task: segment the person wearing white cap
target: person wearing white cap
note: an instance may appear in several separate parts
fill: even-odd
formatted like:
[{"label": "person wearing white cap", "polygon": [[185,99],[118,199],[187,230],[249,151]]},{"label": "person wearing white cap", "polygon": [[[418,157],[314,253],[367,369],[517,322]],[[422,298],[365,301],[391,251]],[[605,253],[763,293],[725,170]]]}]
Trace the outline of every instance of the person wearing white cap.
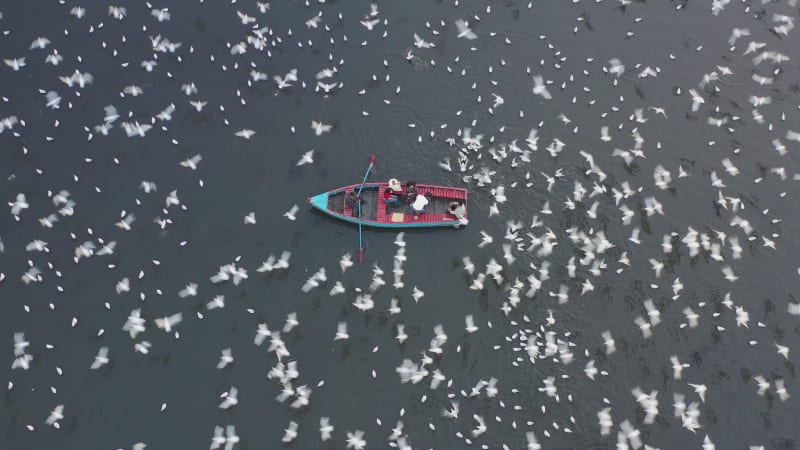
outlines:
[{"label": "person wearing white cap", "polygon": [[400,194],[402,190],[402,188],[401,184],[398,179],[394,178],[393,178],[388,181],[389,188],[390,188],[394,191],[396,195]]}]

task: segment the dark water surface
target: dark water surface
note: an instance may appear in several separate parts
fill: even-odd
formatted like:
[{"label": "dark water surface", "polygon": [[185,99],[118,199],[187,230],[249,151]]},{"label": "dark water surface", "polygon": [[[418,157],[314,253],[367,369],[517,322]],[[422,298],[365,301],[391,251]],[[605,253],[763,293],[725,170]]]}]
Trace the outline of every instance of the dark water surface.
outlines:
[{"label": "dark water surface", "polygon": [[[369,2],[340,0],[330,3],[273,2],[265,15],[251,2],[209,1],[151,5],[169,9],[173,19],[159,23],[144,4],[131,1],[121,22],[106,14],[108,5],[87,3],[83,19],[68,14],[77,3],[19,2],[2,6],[2,58],[27,58],[19,72],[2,65],[0,115],[25,121],[0,134],[0,169],[7,203],[23,192],[31,208],[1,215],[0,298],[1,359],[8,364],[0,416],[0,449],[126,449],[141,441],[150,449],[206,449],[217,426],[234,425],[242,441],[233,448],[345,448],[347,431],[364,430],[368,448],[384,448],[398,419],[411,448],[526,448],[526,432],[533,432],[542,448],[613,448],[626,419],[653,448],[701,448],[706,435],[719,448],[795,448],[799,394],[795,365],[800,343],[798,317],[787,312],[798,300],[798,144],[786,131],[800,131],[797,30],[776,34],[782,15],[798,18],[792,2],[731,2],[715,17],[708,2],[521,2],[381,2],[374,31],[357,23],[370,13]],[[404,288],[392,288],[396,232],[364,229],[364,261],[341,273],[338,260],[347,252],[357,261],[358,229],[309,209],[305,197],[362,179],[371,154],[378,156],[371,180],[392,179],[470,187],[469,225],[458,230],[407,231]],[[277,362],[275,354],[252,343],[260,322],[279,332],[292,311],[301,324],[281,336],[300,374],[291,384],[312,387],[309,406],[297,409],[275,400],[282,384],[266,375]],[[406,359],[419,363],[423,352],[434,359],[425,369],[439,369],[448,380],[430,390],[430,375],[418,384],[402,383],[395,369]],[[469,256],[481,272],[493,258],[504,266],[501,284],[487,277],[482,290],[469,289],[474,277],[463,271],[462,256]],[[47,230],[35,220],[57,211],[47,193],[67,189],[76,211]],[[267,27],[268,49],[232,56],[228,46],[247,40],[250,27]],[[120,121],[147,123],[172,102],[176,108],[171,121],[157,121],[145,137],[126,137]],[[692,258],[683,238],[693,230],[722,245],[723,262],[714,260],[709,247]],[[369,287],[374,263],[384,270],[385,285],[372,294],[375,308],[362,313],[351,303]],[[113,255],[72,260],[76,246],[101,239],[118,242]],[[673,407],[676,392],[700,409],[696,433],[684,428]],[[209,282],[220,266],[236,261],[250,276],[239,285]],[[524,150],[530,129],[538,128],[538,150],[497,161],[490,154],[514,142]],[[602,232],[614,248],[586,257],[592,249],[569,239],[571,227],[591,238]],[[657,417],[649,425],[631,390],[657,391]],[[645,340],[633,320],[647,316],[644,300],[652,299],[662,318]],[[30,370],[13,369],[15,332],[25,332]],[[112,103],[121,115],[108,135],[87,136]],[[292,255],[289,270],[258,273],[262,261],[287,249]],[[148,328],[134,340],[121,328],[132,309],[139,308]],[[502,257],[508,220],[522,222],[510,264]],[[317,71],[336,66],[338,73],[322,82],[344,84],[327,94],[314,91]],[[634,130],[641,135],[643,155],[627,166],[612,150],[634,148]],[[544,354],[547,332],[574,355],[572,362]],[[155,327],[154,319],[182,312],[178,338]],[[58,81],[76,70],[93,74],[94,82],[81,90]],[[549,255],[524,250],[550,230],[557,243]],[[183,43],[175,53],[154,53],[149,35]],[[427,351],[437,323],[449,336],[440,356]],[[496,377],[498,395],[467,396],[476,383]],[[524,296],[543,262],[550,275],[533,298]],[[306,294],[300,288],[319,268],[326,268],[328,280]],[[507,314],[503,310],[516,279],[523,283],[520,303]],[[239,390],[239,405],[227,410],[216,408],[231,385]],[[271,77],[297,69],[298,82],[281,91]],[[483,137],[481,148],[468,149],[460,137],[465,126]],[[533,74],[548,80],[551,100],[532,94]],[[672,174],[667,191],[655,187],[653,173],[660,164]],[[609,406],[613,422],[610,434],[601,436],[597,413]],[[456,19],[467,19],[478,39],[457,39]],[[100,347],[109,347],[110,364],[95,370],[88,369]],[[31,264],[42,270],[42,282],[26,285],[19,279]],[[44,424],[51,409],[65,405],[59,430]],[[750,96],[771,97],[771,103],[757,108],[764,122],[755,121]],[[638,192],[616,204],[612,193],[626,182]],[[136,216],[130,232],[114,227],[123,210]],[[334,437],[320,441],[319,417],[330,417]],[[50,110],[40,89],[61,94],[61,109]],[[222,370],[214,369],[224,348],[231,348],[235,362]],[[780,52],[790,60],[752,62],[762,51]],[[674,355],[690,365],[676,381],[669,358]],[[715,204],[720,194],[742,200],[738,211]],[[36,238],[48,242],[49,252],[27,252],[24,247]],[[611,331],[618,351],[607,356],[601,332]],[[645,214],[648,196],[662,203],[664,215]],[[614,57],[626,66],[620,78],[604,72]],[[292,444],[280,441],[291,420],[300,426]],[[697,328],[683,327],[687,306],[700,315]],[[452,399],[461,405],[458,420],[441,417]],[[532,363],[524,347],[533,333],[540,354]],[[197,297],[180,298],[177,293],[192,281],[199,285]],[[582,371],[590,359],[606,374],[590,379]],[[499,184],[509,198],[489,217]],[[311,120],[334,125],[331,133],[315,136]],[[476,414],[486,419],[487,432],[472,438]],[[203,158],[195,172],[178,164],[198,153]],[[340,321],[347,321],[349,340],[332,340]],[[750,29],[731,49],[728,40],[734,27]],[[404,324],[409,337],[403,346],[395,342],[396,324]],[[56,67],[43,61],[55,47],[65,60]],[[557,399],[541,390],[547,377],[555,377]],[[148,355],[133,352],[133,345],[145,339],[153,345]],[[569,303],[550,296],[562,284],[569,287]],[[166,196],[175,189],[182,205],[164,209]],[[546,149],[556,137],[566,145],[555,158]],[[52,41],[45,50],[27,48],[40,35]],[[225,295],[224,309],[205,309],[215,295]],[[605,177],[592,172],[581,151],[590,153]],[[129,84],[142,87],[144,95],[119,97]],[[621,204],[635,212],[631,225],[622,225]],[[147,194],[138,187],[143,179],[157,183],[158,192]],[[662,237],[674,232],[673,253],[664,254]],[[743,256],[734,260],[729,237],[738,237]],[[302,154],[315,149],[313,165],[296,166]],[[749,314],[748,326],[736,326],[737,306]],[[730,222],[737,216],[753,226],[750,235]],[[128,276],[132,290],[118,295],[114,286]],[[464,316],[473,314],[478,332],[466,333]],[[758,396],[757,374],[771,383],[764,396]],[[252,68],[269,75],[269,80],[249,83]],[[774,381],[782,379],[790,398],[782,401]],[[249,141],[233,135],[244,127],[257,132]],[[327,295],[337,280],[348,290],[344,295]],[[692,112],[691,88],[706,101]],[[581,202],[573,199],[576,182],[588,190]],[[179,88],[192,81],[199,92],[187,97]],[[414,32],[436,47],[415,48]],[[480,185],[474,175],[492,171],[491,183]],[[766,43],[763,48],[743,56],[750,41]],[[665,263],[659,278],[651,268],[650,258]],[[708,387],[704,403],[689,383]],[[388,313],[392,297],[399,299],[401,314]],[[574,279],[565,268],[573,255],[578,268]],[[700,86],[703,75],[717,71],[719,79]],[[563,175],[548,192],[547,179],[559,170]],[[725,157],[740,170],[736,176],[724,170]],[[685,288],[673,299],[672,285],[677,277]],[[257,225],[244,225],[243,216],[255,211]],[[299,204],[296,222],[281,214]],[[152,219],[169,217],[172,223],[162,230]],[[159,64],[149,73],[139,63],[155,59]],[[321,11],[318,29],[303,24]],[[600,139],[600,126],[609,126],[610,143]],[[730,267],[739,279],[726,281],[722,268]],[[481,230],[495,241],[480,249]],[[592,264],[602,260],[608,266],[593,276]],[[243,26],[237,10],[257,19]],[[777,344],[791,348],[787,359],[777,353]],[[467,170],[459,171],[459,153],[468,159]],[[784,156],[775,150],[775,138],[787,148]],[[627,239],[640,227],[640,245]],[[752,75],[775,78],[760,86]],[[505,102],[491,110],[494,92]],[[208,101],[199,113],[189,101]],[[726,186],[711,186],[713,171]],[[425,294],[417,303],[412,296],[415,286]],[[629,118],[641,107],[645,122]],[[631,267],[616,262],[627,251]],[[580,295],[587,278],[595,290]],[[648,65],[658,76],[639,76]],[[607,192],[589,197],[595,184]],[[449,157],[451,173],[438,166]],[[718,128],[707,118],[728,120]],[[722,304],[728,292],[734,307]]]}]

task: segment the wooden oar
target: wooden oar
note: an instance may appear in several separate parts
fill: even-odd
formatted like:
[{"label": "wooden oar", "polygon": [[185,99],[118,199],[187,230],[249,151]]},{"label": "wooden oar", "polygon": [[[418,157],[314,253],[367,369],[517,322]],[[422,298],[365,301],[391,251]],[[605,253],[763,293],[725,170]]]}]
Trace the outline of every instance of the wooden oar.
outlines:
[{"label": "wooden oar", "polygon": [[363,262],[363,251],[362,228],[362,215],[361,202],[360,198],[363,187],[377,157],[373,154],[371,157],[369,166],[364,177],[360,186],[357,194],[358,198],[359,236],[359,263]]}]

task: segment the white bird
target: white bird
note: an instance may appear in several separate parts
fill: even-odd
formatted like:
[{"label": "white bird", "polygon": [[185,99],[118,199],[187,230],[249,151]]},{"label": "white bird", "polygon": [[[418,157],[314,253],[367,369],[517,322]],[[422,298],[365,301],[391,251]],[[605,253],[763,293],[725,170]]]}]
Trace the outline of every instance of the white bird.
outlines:
[{"label": "white bird", "polygon": [[10,67],[15,71],[18,71],[27,64],[25,62],[26,57],[21,57],[23,58],[8,59],[4,59],[5,64]]},{"label": "white bird", "polygon": [[646,339],[652,336],[651,325],[650,323],[646,321],[642,316],[638,316],[634,321],[642,333],[643,337]]},{"label": "white bird", "polygon": [[397,341],[401,344],[402,344],[408,339],[408,335],[405,332],[405,325],[403,324],[397,324],[396,337],[395,337]]},{"label": "white bird", "polygon": [[413,34],[414,42],[415,40],[414,45],[418,48],[431,48],[436,46],[433,43],[426,41],[422,38],[416,33]]},{"label": "white bird", "polygon": [[127,14],[127,10],[125,7],[121,7],[110,5],[108,9],[108,14],[114,17],[114,18],[118,20],[122,20]]},{"label": "white bird", "polygon": [[63,412],[64,408],[64,404],[59,404],[51,411],[48,417],[45,422],[48,425],[53,426],[58,429],[60,426],[58,422],[64,418]]},{"label": "white bird", "polygon": [[643,303],[648,314],[651,325],[655,326],[659,324],[661,320],[660,317],[660,311],[656,308],[652,299],[646,299]]},{"label": "white bird", "polygon": [[330,439],[334,428],[330,423],[330,419],[327,417],[320,417],[320,426],[319,430],[321,435],[321,440],[324,442]]},{"label": "white bird", "polygon": [[313,149],[309,151],[304,153],[296,164],[297,166],[301,166],[307,164],[311,164],[315,161],[313,159],[314,151]]},{"label": "white bird", "polygon": [[455,21],[456,28],[457,26],[458,33],[457,37],[466,39],[471,40],[477,39],[478,36],[468,27],[468,22],[462,19],[459,19]]},{"label": "white bird", "polygon": [[24,209],[28,209],[29,207],[25,194],[21,193],[18,193],[14,202],[9,202],[8,205],[11,206],[11,215],[18,216],[20,212]]},{"label": "white bird", "polygon": [[230,364],[234,362],[234,357],[233,357],[231,348],[226,348],[221,351],[220,359],[216,367],[218,369],[222,369],[226,367]]},{"label": "white bird", "polygon": [[358,430],[354,432],[347,432],[346,448],[351,448],[354,450],[363,450],[366,446],[366,442],[363,438],[365,432]]},{"label": "white bird", "polygon": [[536,75],[532,77],[534,82],[533,93],[539,95],[548,100],[553,99],[545,84],[542,75]]},{"label": "white bird", "polygon": [[156,18],[159,22],[169,21],[171,19],[171,15],[167,7],[162,9],[152,9],[151,11],[151,15]]},{"label": "white bird", "polygon": [[775,389],[775,393],[779,396],[780,400],[785,402],[790,396],[785,387],[785,383],[783,379],[775,379],[774,381]]},{"label": "white bird", "polygon": [[198,284],[193,282],[191,282],[178,292],[178,296],[182,298],[185,298],[191,296],[196,296],[198,292],[197,287],[198,289]]},{"label": "white bird", "polygon": [[287,211],[283,213],[283,216],[292,221],[296,221],[296,215],[299,210],[299,206],[295,204]]},{"label": "white bird", "polygon": [[234,406],[238,405],[238,389],[232,386],[229,391],[223,394],[224,400],[217,406],[221,409],[228,409]]},{"label": "white bird", "polygon": [[297,437],[298,423],[294,421],[290,421],[289,426],[283,431],[285,432],[282,438],[282,442],[286,443],[291,442]]},{"label": "white bird", "polygon": [[13,340],[14,338],[14,352],[16,358],[25,354],[25,350],[30,344],[25,338],[24,333],[20,332],[16,332],[18,333],[14,333]]},{"label": "white bird", "polygon": [[534,432],[530,431],[526,432],[527,450],[541,450],[541,446],[538,442]]},{"label": "white bird", "polygon": [[109,362],[108,354],[109,348],[104,346],[99,349],[97,354],[94,358],[94,360],[90,367],[92,370],[98,369],[104,365],[108,364]]},{"label": "white bird", "polygon": [[254,130],[248,129],[243,129],[234,133],[236,137],[241,137],[248,140],[256,133]]},{"label": "white bird", "polygon": [[46,107],[48,107],[55,110],[60,108],[60,103],[62,99],[57,92],[53,91],[46,92]]},{"label": "white bird", "polygon": [[243,25],[247,25],[251,23],[256,22],[256,18],[251,17],[246,14],[242,13],[241,11],[237,10],[237,14],[241,21]]},{"label": "white bird", "polygon": [[198,166],[198,165],[203,158],[202,155],[198,154],[178,163],[183,167],[184,167],[188,168],[192,170],[196,170]]},{"label": "white bird", "polygon": [[291,312],[287,314],[286,322],[283,328],[283,333],[288,333],[299,324],[297,317],[297,312]]},{"label": "white bird", "polygon": [[366,28],[370,31],[372,31],[375,26],[379,24],[380,24],[381,20],[376,18],[372,19],[368,19],[362,20],[359,22]]},{"label": "white bird", "polygon": [[477,437],[486,432],[487,428],[485,420],[480,416],[474,413],[473,418],[477,423],[476,428],[471,431],[472,437]]},{"label": "white bird", "polygon": [[49,250],[47,247],[47,242],[37,239],[29,243],[25,246],[26,251],[30,251],[49,252]]},{"label": "white bird", "polygon": [[127,231],[131,231],[131,225],[135,220],[135,214],[131,213],[126,214],[121,220],[116,223],[115,222],[115,226],[123,230]]},{"label": "white bird", "polygon": [[221,426],[216,426],[215,429],[214,434],[212,438],[210,449],[215,450],[219,448],[226,443],[226,438],[224,435],[224,430]]},{"label": "white bird", "polygon": [[698,394],[701,399],[702,402],[705,402],[705,396],[707,389],[706,385],[702,384],[696,384],[688,383],[689,385],[693,387],[695,392]]},{"label": "white bird", "polygon": [[129,279],[130,278],[126,277],[116,283],[116,290],[117,294],[120,294],[124,292],[129,292],[130,290],[130,284]]},{"label": "white bird", "polygon": [[195,108],[197,112],[201,112],[207,103],[206,101],[190,101],[189,104]]},{"label": "white bird", "polygon": [[236,433],[234,425],[226,425],[226,431],[225,450],[233,450],[234,446],[240,441],[240,437]]},{"label": "white bird", "polygon": [[475,325],[473,315],[470,314],[465,316],[466,331],[469,333],[473,333],[477,331],[478,331],[478,327]]},{"label": "white bird", "polygon": [[593,360],[589,360],[585,366],[584,371],[584,372],[589,379],[594,380],[597,373],[598,373],[598,369],[595,366],[595,361]]},{"label": "white bird", "polygon": [[771,384],[761,375],[755,375],[754,378],[758,385],[758,389],[757,394],[761,396],[763,396],[767,390],[771,387]]},{"label": "white bird", "polygon": [[722,271],[726,280],[732,282],[738,279],[739,277],[735,275],[731,267],[727,266],[722,268]]},{"label": "white bird", "polygon": [[680,380],[682,376],[682,372],[684,368],[688,368],[691,366],[686,363],[681,363],[676,355],[672,355],[670,358],[671,366],[673,370],[673,376],[675,380]]},{"label": "white bird", "polygon": [[174,327],[182,321],[182,313],[177,313],[170,316],[167,316],[163,318],[158,318],[154,320],[157,327],[164,330],[165,332],[170,333]]},{"label": "white bird", "polygon": [[311,127],[314,131],[316,136],[320,136],[324,133],[328,132],[332,129],[332,125],[326,124],[312,120]]},{"label": "white bird", "polygon": [[693,89],[689,89],[689,92],[692,98],[692,106],[691,108],[692,112],[696,112],[699,108],[701,104],[705,103],[705,102],[704,98],[697,93],[698,92]]},{"label": "white bird", "polygon": [[335,335],[334,340],[344,340],[349,339],[349,335],[347,332],[347,322],[343,321],[337,324],[337,330]]}]

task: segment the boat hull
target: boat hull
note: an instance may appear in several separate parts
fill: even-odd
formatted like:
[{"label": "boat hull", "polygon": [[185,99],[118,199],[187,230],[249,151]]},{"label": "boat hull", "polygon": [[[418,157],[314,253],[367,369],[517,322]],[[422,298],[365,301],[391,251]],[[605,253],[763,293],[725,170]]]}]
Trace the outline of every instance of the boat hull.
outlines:
[{"label": "boat hull", "polygon": [[412,228],[453,227],[466,224],[466,220],[462,222],[447,212],[449,205],[454,201],[460,201],[467,205],[467,190],[462,188],[417,184],[418,195],[429,194],[430,202],[424,214],[415,214],[412,208],[401,201],[398,206],[388,205],[383,201],[383,192],[388,187],[388,183],[365,183],[362,190],[362,215],[360,219],[353,210],[345,205],[344,198],[347,191],[354,190],[358,191],[359,185],[346,186],[316,195],[308,198],[309,204],[320,211],[344,221],[365,226],[384,228]]}]

